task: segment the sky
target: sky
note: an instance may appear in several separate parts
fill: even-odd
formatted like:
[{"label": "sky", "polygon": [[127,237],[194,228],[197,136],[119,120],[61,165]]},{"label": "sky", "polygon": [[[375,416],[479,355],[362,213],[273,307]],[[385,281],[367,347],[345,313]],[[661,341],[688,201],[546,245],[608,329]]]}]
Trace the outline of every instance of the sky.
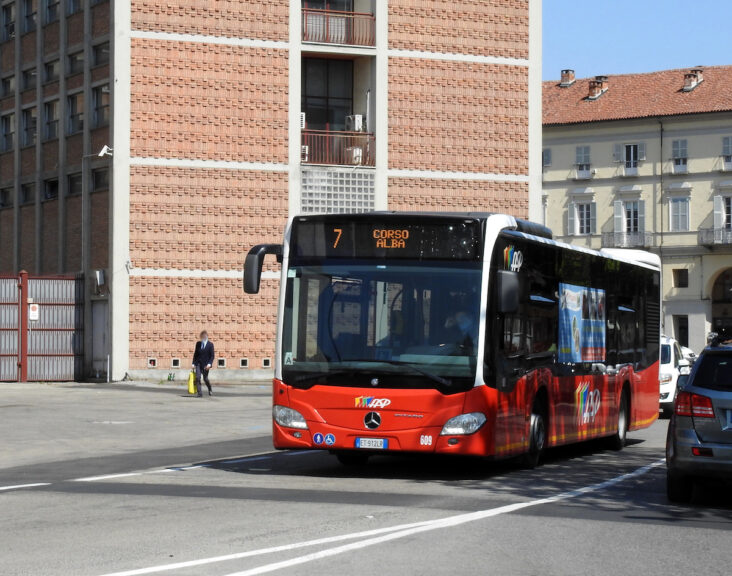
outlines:
[{"label": "sky", "polygon": [[558,80],[562,68],[574,68],[577,78],[614,74],[637,73],[676,68],[687,68],[699,65],[707,66],[732,64],[732,0],[542,0],[543,16],[543,80]]}]

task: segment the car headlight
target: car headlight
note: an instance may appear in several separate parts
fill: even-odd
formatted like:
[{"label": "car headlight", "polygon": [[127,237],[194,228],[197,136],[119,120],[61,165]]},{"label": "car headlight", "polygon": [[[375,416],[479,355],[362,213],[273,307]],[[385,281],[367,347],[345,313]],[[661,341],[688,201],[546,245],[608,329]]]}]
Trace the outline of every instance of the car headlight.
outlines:
[{"label": "car headlight", "polygon": [[670,382],[672,379],[672,375],[670,374],[663,374],[659,376],[660,383],[664,384]]},{"label": "car headlight", "polygon": [[273,406],[273,417],[276,423],[284,427],[303,429],[307,429],[308,427],[305,418],[297,411],[287,407],[278,405]]},{"label": "car headlight", "polygon": [[469,435],[474,433],[480,429],[486,421],[486,417],[483,413],[477,412],[458,415],[450,419],[445,423],[440,434],[441,436],[454,435]]}]

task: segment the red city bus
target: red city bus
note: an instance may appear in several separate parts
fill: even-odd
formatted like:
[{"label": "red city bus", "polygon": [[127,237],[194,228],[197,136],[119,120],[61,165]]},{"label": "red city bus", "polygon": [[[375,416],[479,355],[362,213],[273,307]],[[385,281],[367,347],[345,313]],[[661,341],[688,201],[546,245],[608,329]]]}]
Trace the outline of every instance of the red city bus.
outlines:
[{"label": "red city bus", "polygon": [[623,448],[627,431],[649,426],[659,416],[660,260],[649,252],[626,250],[593,251],[556,242],[547,228],[505,215],[484,213],[370,213],[366,214],[296,216],[287,227],[284,245],[258,245],[247,254],[244,275],[245,292],[258,293],[264,256],[274,253],[282,263],[282,273],[273,400],[273,440],[277,449],[329,449],[344,463],[364,462],[370,454],[397,451],[503,457],[524,455],[528,465],[535,466],[546,448],[605,436],[616,449]]}]

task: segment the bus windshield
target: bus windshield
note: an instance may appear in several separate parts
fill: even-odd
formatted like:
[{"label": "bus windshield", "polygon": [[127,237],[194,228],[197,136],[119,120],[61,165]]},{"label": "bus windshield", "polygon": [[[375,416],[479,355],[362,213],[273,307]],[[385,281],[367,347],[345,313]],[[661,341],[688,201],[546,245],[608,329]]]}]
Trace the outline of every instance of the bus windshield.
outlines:
[{"label": "bus windshield", "polygon": [[337,386],[361,386],[387,388],[435,388],[445,393],[464,391],[472,386],[475,378],[480,301],[481,271],[479,262],[438,262],[428,265],[423,262],[403,260],[393,264],[382,261],[354,260],[329,263],[294,265],[288,269],[281,349],[284,381],[291,386],[306,388],[315,384]]}]

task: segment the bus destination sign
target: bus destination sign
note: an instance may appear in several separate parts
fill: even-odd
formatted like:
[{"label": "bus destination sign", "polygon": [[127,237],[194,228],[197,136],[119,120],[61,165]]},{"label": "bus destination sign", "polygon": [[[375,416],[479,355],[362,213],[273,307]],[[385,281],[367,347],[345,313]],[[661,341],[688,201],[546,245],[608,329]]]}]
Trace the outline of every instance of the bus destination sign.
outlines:
[{"label": "bus destination sign", "polygon": [[380,222],[361,218],[349,220],[343,217],[306,217],[294,220],[290,245],[290,253],[292,258],[395,258],[428,260],[439,259],[480,260],[481,254],[482,228],[478,220],[440,218],[426,219],[385,218]]}]

